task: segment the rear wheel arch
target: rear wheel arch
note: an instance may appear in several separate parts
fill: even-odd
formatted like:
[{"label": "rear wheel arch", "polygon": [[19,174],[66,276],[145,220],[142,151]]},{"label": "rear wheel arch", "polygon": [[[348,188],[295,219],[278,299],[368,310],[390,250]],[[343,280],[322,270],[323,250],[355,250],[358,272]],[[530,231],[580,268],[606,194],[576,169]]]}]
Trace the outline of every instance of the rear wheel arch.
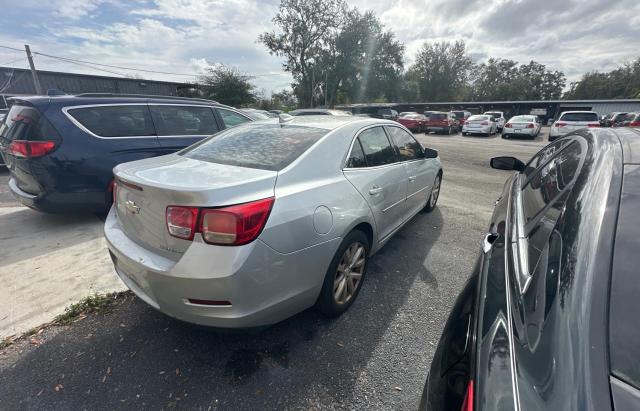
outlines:
[{"label": "rear wheel arch", "polygon": [[367,222],[362,222],[353,227],[349,232],[349,233],[355,231],[360,231],[364,233],[369,243],[369,244],[370,251],[373,245],[373,238],[374,234],[373,227]]}]

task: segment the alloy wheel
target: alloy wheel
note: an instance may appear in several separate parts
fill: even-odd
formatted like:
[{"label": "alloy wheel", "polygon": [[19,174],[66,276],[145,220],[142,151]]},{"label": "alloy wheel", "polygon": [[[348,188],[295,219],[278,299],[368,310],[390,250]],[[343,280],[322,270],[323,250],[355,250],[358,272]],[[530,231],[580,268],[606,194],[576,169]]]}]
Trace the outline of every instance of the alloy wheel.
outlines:
[{"label": "alloy wheel", "polygon": [[337,304],[344,304],[350,301],[357,291],[364,273],[366,258],[366,250],[363,244],[359,242],[354,242],[347,248],[342,256],[337,268],[333,286],[333,293],[334,299]]},{"label": "alloy wheel", "polygon": [[437,202],[440,190],[441,182],[441,177],[437,176],[432,189],[430,199],[430,208],[434,208]]}]

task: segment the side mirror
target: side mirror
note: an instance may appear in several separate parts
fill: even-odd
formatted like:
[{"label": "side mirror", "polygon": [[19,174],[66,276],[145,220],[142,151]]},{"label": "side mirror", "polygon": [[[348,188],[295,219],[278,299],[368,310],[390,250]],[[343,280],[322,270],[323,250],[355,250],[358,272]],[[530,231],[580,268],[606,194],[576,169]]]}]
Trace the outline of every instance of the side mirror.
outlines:
[{"label": "side mirror", "polygon": [[513,170],[521,172],[525,170],[525,164],[518,159],[514,157],[505,156],[503,157],[496,157],[492,158],[490,162],[490,166],[495,169],[504,170]]},{"label": "side mirror", "polygon": [[432,149],[428,148],[424,148],[423,157],[428,159],[433,158],[437,158],[438,156],[438,154],[437,150]]}]

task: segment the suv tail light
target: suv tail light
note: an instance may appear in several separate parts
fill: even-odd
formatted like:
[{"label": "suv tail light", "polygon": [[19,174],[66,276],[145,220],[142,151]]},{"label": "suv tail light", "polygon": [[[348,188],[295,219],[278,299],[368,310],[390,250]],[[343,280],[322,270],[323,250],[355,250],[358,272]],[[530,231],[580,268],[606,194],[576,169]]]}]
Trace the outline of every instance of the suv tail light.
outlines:
[{"label": "suv tail light", "polygon": [[18,140],[14,140],[10,143],[9,150],[13,156],[27,158],[35,158],[44,156],[53,150],[56,144],[55,141],[38,141]]},{"label": "suv tail light", "polygon": [[527,125],[527,128],[531,129],[534,128],[534,125],[531,123]]},{"label": "suv tail light", "polygon": [[593,128],[600,127],[600,124],[598,123],[589,123],[588,126],[589,128]]},{"label": "suv tail light", "polygon": [[166,222],[169,234],[175,237],[187,240],[192,240],[195,233],[199,210],[197,207],[191,207],[169,206],[166,210]]},{"label": "suv tail light", "polygon": [[506,123],[504,127],[507,128],[512,128],[512,124],[510,123]]},{"label": "suv tail light", "polygon": [[474,409],[474,397],[473,380],[470,380],[467,386],[467,388],[464,399],[461,409],[461,411],[473,411]]},{"label": "suv tail light", "polygon": [[275,199],[272,197],[247,203],[218,208],[208,208],[169,206],[166,210],[166,221],[168,230],[171,236],[188,240],[192,240],[196,232],[201,232],[205,242],[217,245],[241,245],[249,243],[256,239],[264,227],[272,208]]},{"label": "suv tail light", "polygon": [[557,121],[554,125],[554,127],[561,128],[559,127],[563,127],[567,125],[566,123],[558,122]]},{"label": "suv tail light", "polygon": [[203,238],[207,243],[221,245],[240,245],[248,243],[256,239],[262,230],[267,220],[274,202],[274,198],[272,197],[252,202],[228,207],[213,209],[203,209],[201,218],[200,229],[203,235]]}]

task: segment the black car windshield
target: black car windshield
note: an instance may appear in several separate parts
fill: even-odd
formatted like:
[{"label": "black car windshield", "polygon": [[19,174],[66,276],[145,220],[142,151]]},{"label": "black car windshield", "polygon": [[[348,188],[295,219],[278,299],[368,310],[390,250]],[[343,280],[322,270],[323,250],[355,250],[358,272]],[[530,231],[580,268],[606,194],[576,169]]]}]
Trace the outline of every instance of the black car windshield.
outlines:
[{"label": "black car windshield", "polygon": [[596,113],[592,113],[586,112],[588,113],[562,113],[560,120],[565,121],[587,122],[591,121],[594,122],[598,121],[598,117]]},{"label": "black car windshield", "polygon": [[179,154],[189,158],[215,163],[250,168],[278,171],[290,164],[322,137],[328,133],[326,129],[288,125],[270,124],[264,125],[250,125],[237,127],[211,137],[201,142],[182,150]]}]

